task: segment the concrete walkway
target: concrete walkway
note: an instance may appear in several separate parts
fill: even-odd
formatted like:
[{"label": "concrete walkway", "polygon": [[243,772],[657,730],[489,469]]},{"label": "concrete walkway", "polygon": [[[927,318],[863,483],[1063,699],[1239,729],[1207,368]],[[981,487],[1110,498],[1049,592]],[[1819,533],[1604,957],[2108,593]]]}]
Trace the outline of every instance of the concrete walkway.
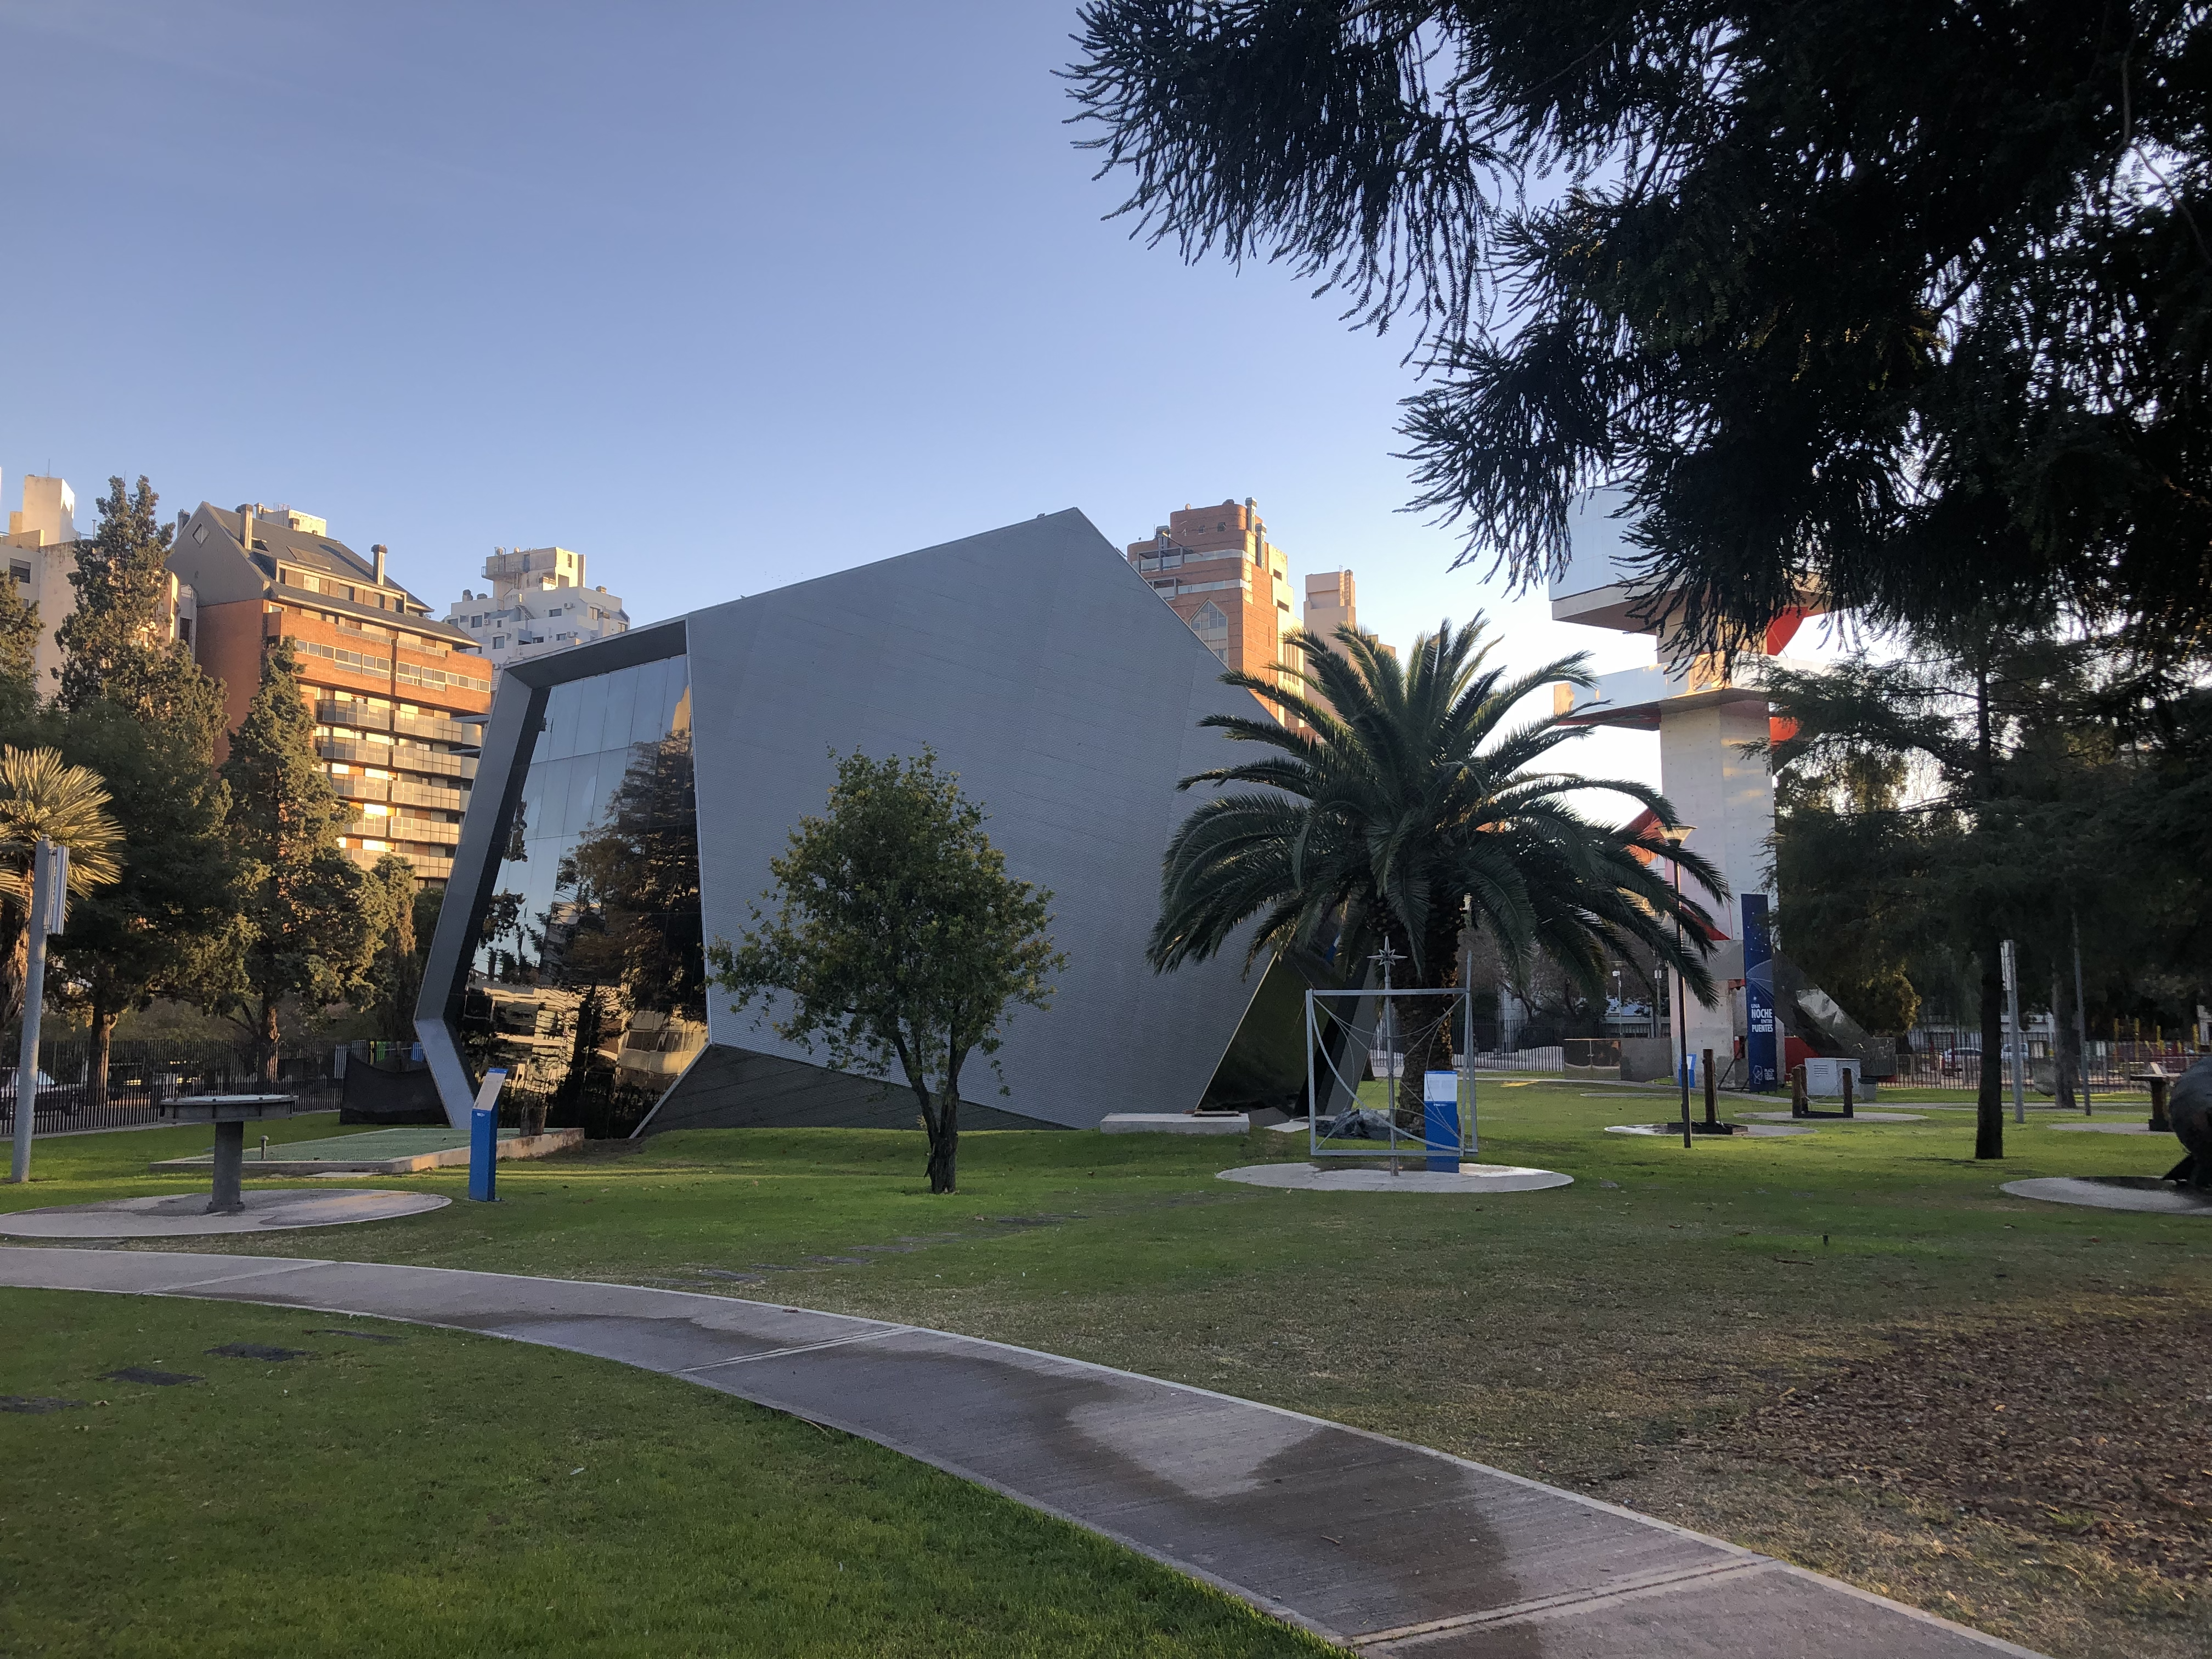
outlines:
[{"label": "concrete walkway", "polygon": [[228,1255],[0,1247],[0,1285],[202,1297],[380,1316],[480,1332],[616,1360],[702,1384],[872,1440],[1105,1535],[1364,1653],[1437,1659],[1978,1659],[2028,1651],[1734,1546],[1457,1458],[1261,1405],[1076,1361],[931,1330],[708,1295],[422,1267]]}]

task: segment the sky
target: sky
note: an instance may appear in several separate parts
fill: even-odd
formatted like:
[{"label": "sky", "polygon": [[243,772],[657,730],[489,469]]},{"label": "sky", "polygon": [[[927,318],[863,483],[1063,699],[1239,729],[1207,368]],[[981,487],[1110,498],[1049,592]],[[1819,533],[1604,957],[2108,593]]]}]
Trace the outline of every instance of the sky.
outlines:
[{"label": "sky", "polygon": [[[1589,649],[1601,671],[1650,661],[1650,641],[1551,623],[1544,599],[1451,568],[1457,536],[1400,510],[1412,492],[1393,424],[1414,382],[1401,339],[1347,330],[1337,304],[1279,268],[1195,264],[1132,239],[1115,182],[1095,179],[1062,81],[1076,9],[1056,0],[514,6],[0,0],[0,198],[10,252],[0,276],[0,489],[15,507],[25,471],[58,471],[76,490],[82,528],[107,477],[148,475],[169,514],[202,501],[293,505],[358,549],[387,544],[394,575],[442,614],[496,545],[571,547],[641,623],[1073,506],[1117,544],[1145,536],[1184,503],[1255,496],[1294,574],[1352,567],[1364,623],[1403,649],[1419,630],[1486,611],[1516,668]],[[1568,751],[1577,770],[1658,780],[1656,737],[1604,732]]]}]

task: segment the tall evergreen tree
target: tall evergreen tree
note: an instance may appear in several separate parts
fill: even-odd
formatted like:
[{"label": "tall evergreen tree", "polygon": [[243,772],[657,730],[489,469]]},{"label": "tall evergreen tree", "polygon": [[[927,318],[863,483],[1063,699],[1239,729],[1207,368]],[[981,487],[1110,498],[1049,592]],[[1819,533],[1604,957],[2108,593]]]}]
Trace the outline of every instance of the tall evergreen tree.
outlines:
[{"label": "tall evergreen tree", "polygon": [[56,634],[64,652],[53,737],[67,757],[106,778],[124,834],[120,879],[91,896],[73,915],[61,955],[88,1021],[92,1050],[88,1078],[96,1099],[105,1095],[111,1036],[119,1017],[163,994],[204,1002],[233,943],[234,886],[227,827],[228,793],[213,770],[215,745],[222,726],[222,689],[170,635],[166,559],[171,532],[154,519],[159,500],[143,477],[131,494],[117,477],[98,505],[100,529],[80,547],[74,576],[79,607]]},{"label": "tall evergreen tree", "polygon": [[130,493],[120,477],[110,477],[108,494],[95,503],[101,524],[93,538],[79,544],[72,580],[78,598],[76,609],[57,630],[57,641],[65,656],[59,673],[61,702],[74,709],[103,696],[130,704],[146,694],[137,683],[141,677],[158,671],[168,656],[166,602],[168,577],[166,564],[173,530],[155,517],[159,499],[143,475]]},{"label": "tall evergreen tree", "polygon": [[40,689],[36,683],[34,654],[41,627],[37,605],[24,599],[13,580],[0,581],[0,732],[12,737],[21,732],[36,708]]},{"label": "tall evergreen tree", "polygon": [[353,994],[365,985],[378,940],[363,898],[364,876],[337,845],[340,828],[351,817],[316,763],[313,718],[304,698],[291,646],[280,639],[265,649],[257,694],[232,740],[222,775],[231,793],[231,838],[239,865],[240,919],[234,978],[223,1000],[252,1036],[258,1074],[266,1085],[276,1083],[281,1039],[280,1012],[288,1001],[325,1004]]},{"label": "tall evergreen tree", "polygon": [[1413,322],[1431,383],[1407,403],[1419,504],[1468,526],[1470,555],[1534,580],[1565,556],[1571,508],[1593,484],[1620,485],[1634,541],[1684,609],[1671,623],[1699,647],[1754,637],[1812,580],[1839,606],[1957,624],[1984,606],[2063,595],[2081,611],[2136,622],[2161,649],[2212,641],[2212,428],[2206,416],[2212,319],[2212,13],[2189,0],[2020,0],[1972,7],[1905,0],[1617,0],[1565,7],[1553,0],[1091,0],[1082,8],[1072,82],[1107,165],[1130,186],[1122,212],[1186,255],[1273,260],[1337,290],[1358,323]]},{"label": "tall evergreen tree", "polygon": [[422,955],[418,931],[417,880],[411,866],[399,854],[386,853],[368,873],[363,890],[364,902],[375,945],[366,985],[368,1008],[380,1038],[392,1042],[413,1042],[415,1009],[421,985]]}]

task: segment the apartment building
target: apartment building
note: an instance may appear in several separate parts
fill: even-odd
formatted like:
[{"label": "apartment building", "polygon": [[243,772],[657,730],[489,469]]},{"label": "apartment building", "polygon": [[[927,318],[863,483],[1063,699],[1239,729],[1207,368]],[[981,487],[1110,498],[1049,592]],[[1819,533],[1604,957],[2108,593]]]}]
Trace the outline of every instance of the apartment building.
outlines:
[{"label": "apartment building", "polygon": [[347,855],[368,867],[389,851],[404,856],[422,879],[441,883],[449,877],[490,702],[493,672],[468,634],[430,615],[428,606],[390,577],[381,544],[366,558],[329,537],[324,520],[288,507],[247,505],[229,512],[204,502],[180,520],[168,566],[179,580],[179,629],[203,667],[224,684],[227,723],[234,729],[252,703],[266,644],[280,637],[291,640],[315,723],[317,747],[334,790],[357,811],[342,838]]},{"label": "apartment building", "polygon": [[621,599],[603,587],[586,586],[585,556],[563,548],[495,549],[481,573],[493,585],[486,594],[467,591],[449,608],[446,620],[474,639],[488,660],[496,668],[523,658],[627,631],[630,622]]},{"label": "apartment building", "polygon": [[[1224,665],[1274,684],[1297,686],[1281,672],[1285,649],[1283,637],[1294,625],[1286,555],[1272,543],[1252,497],[1240,504],[1234,501],[1174,512],[1148,540],[1128,544],[1126,554],[1162,599],[1176,611]],[[1279,707],[1262,698],[1270,713],[1280,716]]]},{"label": "apartment building", "polygon": [[5,546],[9,573],[21,599],[37,606],[40,631],[34,650],[34,684],[40,696],[51,697],[56,690],[62,655],[55,638],[58,628],[75,611],[77,596],[71,578],[76,570],[78,534],[74,523],[75,499],[70,487],[62,477],[27,474],[22,480],[21,510],[9,512]]}]

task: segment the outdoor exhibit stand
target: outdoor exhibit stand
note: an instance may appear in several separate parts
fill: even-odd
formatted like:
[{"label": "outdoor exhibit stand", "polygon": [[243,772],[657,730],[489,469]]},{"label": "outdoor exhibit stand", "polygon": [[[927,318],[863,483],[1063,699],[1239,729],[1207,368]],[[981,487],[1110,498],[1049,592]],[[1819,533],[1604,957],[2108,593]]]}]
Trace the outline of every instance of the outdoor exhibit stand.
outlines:
[{"label": "outdoor exhibit stand", "polygon": [[296,1109],[296,1097],[280,1093],[179,1097],[165,1103],[164,1110],[181,1122],[210,1122],[215,1129],[213,1187],[207,1214],[238,1214],[245,1209],[241,1187],[245,1124],[248,1121],[292,1115]]}]

